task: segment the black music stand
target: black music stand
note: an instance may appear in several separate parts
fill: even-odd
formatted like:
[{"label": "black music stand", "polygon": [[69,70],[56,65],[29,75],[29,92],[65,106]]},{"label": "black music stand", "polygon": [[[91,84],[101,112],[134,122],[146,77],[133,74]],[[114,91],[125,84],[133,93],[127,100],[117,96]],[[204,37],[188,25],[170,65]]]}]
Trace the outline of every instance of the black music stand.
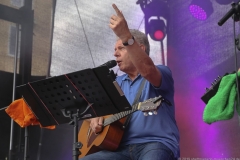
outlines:
[{"label": "black music stand", "polygon": [[69,122],[74,125],[74,134],[73,157],[74,160],[77,160],[80,154],[79,149],[81,146],[77,139],[78,127],[78,120],[80,120],[113,114],[115,114],[124,111],[131,110],[131,106],[120,88],[115,80],[115,75],[106,66],[102,66],[91,69],[87,69],[80,71],[54,77],[34,82],[19,86],[16,89],[24,99],[39,121],[43,127],[53,125],[58,125]]}]

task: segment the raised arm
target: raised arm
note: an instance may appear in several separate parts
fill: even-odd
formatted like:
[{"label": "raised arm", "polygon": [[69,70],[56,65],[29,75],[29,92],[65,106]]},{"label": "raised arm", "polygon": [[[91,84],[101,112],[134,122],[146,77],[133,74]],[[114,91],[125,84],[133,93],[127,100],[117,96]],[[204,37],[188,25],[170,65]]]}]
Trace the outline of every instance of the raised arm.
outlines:
[{"label": "raised arm", "polygon": [[[141,75],[146,79],[152,84],[158,88],[161,84],[161,74],[159,70],[156,67],[150,57],[146,54],[144,45],[134,42],[133,45],[124,46],[129,54],[129,57],[133,64]],[[117,7],[114,3],[113,7],[116,12],[116,15],[112,15],[111,17],[109,26],[113,31],[121,40],[124,43],[128,41],[128,39],[132,38],[132,36],[129,30],[128,25],[122,13]]]}]

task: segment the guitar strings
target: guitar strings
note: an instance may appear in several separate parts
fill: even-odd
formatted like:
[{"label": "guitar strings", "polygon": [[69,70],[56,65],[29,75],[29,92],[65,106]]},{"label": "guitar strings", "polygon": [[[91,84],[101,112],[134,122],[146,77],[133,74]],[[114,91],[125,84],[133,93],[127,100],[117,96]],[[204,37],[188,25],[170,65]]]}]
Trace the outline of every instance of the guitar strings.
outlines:
[{"label": "guitar strings", "polygon": [[108,118],[104,120],[104,126],[106,126],[124,117],[136,111],[137,109],[138,104],[136,104],[132,106],[132,110],[131,110],[120,112],[116,114],[115,114]]}]

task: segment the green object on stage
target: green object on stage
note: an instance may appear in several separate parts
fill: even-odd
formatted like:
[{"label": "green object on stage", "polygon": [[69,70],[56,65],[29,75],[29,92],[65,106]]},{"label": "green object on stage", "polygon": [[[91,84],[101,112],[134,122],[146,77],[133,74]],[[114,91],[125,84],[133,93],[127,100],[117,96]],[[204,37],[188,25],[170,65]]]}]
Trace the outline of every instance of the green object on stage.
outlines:
[{"label": "green object on stage", "polygon": [[[217,92],[208,102],[208,103],[205,108],[203,114],[203,119],[206,123],[210,124],[217,121],[224,120],[228,120],[232,118],[234,114],[234,107],[235,101],[237,102],[236,73],[232,73],[234,74],[229,74],[223,77],[221,81]],[[238,103],[236,106],[236,109],[238,113],[239,116],[240,114],[240,108]],[[238,72],[238,79],[240,76],[240,72]]]}]

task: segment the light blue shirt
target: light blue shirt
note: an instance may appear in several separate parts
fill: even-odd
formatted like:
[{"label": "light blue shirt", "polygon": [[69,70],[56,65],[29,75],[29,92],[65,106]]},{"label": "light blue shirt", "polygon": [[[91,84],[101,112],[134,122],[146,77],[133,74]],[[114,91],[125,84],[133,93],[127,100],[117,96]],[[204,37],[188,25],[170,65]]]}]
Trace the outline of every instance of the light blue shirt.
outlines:
[{"label": "light blue shirt", "polygon": [[[179,131],[175,119],[174,93],[174,82],[172,78],[171,72],[169,68],[165,66],[161,65],[156,65],[162,75],[162,79],[161,86],[157,88],[152,85],[147,81],[146,82],[141,95],[139,102],[142,102],[148,99],[156,97],[160,95],[166,99],[171,102],[172,106],[170,106],[166,103],[162,102],[158,110],[157,109],[158,114],[150,116],[144,116],[143,112],[139,111],[134,112],[131,118],[130,122],[126,128],[121,143],[121,145],[135,144],[139,143],[154,142],[160,142],[166,145],[174,153],[175,157],[179,157]],[[129,78],[127,74],[117,77],[116,80],[120,86],[129,102],[132,105],[141,83],[143,79],[142,75],[138,75],[136,79],[133,81]]]}]

